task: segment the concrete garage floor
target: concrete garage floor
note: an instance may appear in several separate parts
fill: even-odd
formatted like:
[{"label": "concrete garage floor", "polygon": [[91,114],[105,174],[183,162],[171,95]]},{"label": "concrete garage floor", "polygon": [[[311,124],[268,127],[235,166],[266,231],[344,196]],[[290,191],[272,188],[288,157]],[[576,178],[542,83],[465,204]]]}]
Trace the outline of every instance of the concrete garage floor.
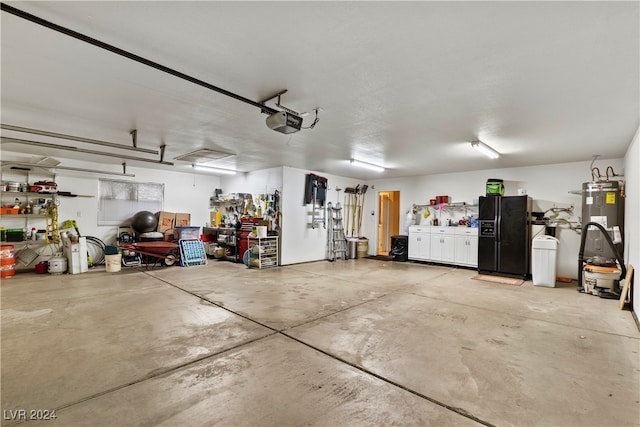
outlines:
[{"label": "concrete garage floor", "polygon": [[253,271],[242,265],[212,260],[205,266],[148,270],[131,268],[118,273],[95,272],[79,275],[41,276],[26,272],[1,283],[2,343],[2,425],[26,424],[20,418],[41,417],[53,409],[57,418],[41,425],[127,426],[132,425],[192,426],[267,426],[312,425],[335,426],[437,425],[556,426],[636,426],[640,424],[640,336],[630,312],[618,310],[618,302],[576,293],[574,284],[553,288],[505,285],[471,280],[476,271],[418,264],[362,260],[319,262]]}]

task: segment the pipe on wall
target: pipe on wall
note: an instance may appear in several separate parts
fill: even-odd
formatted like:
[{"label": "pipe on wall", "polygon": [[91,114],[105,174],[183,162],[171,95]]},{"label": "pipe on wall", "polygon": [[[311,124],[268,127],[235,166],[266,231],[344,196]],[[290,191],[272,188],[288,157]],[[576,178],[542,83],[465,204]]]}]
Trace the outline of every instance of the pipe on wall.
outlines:
[{"label": "pipe on wall", "polygon": [[159,151],[151,149],[139,148],[135,145],[132,147],[125,146],[121,144],[98,140],[88,138],[69,135],[46,131],[6,124],[0,124],[0,128],[7,130],[40,135],[50,137],[71,140],[86,143],[133,151],[158,155]]},{"label": "pipe on wall", "polygon": [[97,155],[144,162],[166,165],[173,166],[175,163],[131,156],[114,153],[109,153],[69,146],[21,139],[8,137],[0,137],[0,143],[4,144],[9,143],[28,145],[44,148],[49,148],[70,151],[81,153]]}]

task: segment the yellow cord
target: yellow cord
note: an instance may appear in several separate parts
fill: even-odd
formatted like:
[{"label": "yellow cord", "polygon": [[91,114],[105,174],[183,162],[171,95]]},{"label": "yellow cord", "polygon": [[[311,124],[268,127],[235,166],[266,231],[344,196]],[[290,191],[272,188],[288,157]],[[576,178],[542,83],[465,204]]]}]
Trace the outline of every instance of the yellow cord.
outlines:
[{"label": "yellow cord", "polygon": [[[46,228],[45,238],[48,243],[56,243],[56,244],[60,242],[60,236],[58,226],[58,207],[56,203],[52,203],[47,209]],[[51,238],[48,237],[51,233]]]}]

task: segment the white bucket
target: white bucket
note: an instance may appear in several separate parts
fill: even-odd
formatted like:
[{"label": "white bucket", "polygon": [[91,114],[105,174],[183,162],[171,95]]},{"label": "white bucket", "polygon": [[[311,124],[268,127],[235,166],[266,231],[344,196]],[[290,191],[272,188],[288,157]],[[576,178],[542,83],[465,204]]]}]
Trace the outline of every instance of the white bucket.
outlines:
[{"label": "white bucket", "polygon": [[267,237],[267,226],[256,226],[256,236],[260,238],[262,238]]},{"label": "white bucket", "polygon": [[596,287],[604,288],[612,290],[614,287],[615,281],[619,280],[621,275],[621,271],[617,270],[612,272],[594,272],[585,270],[583,276],[584,288],[587,293],[592,293],[593,289]]},{"label": "white bucket", "polygon": [[122,261],[122,254],[118,253],[118,254],[109,255],[105,255],[105,259],[106,271],[109,272],[117,272],[121,271]]}]

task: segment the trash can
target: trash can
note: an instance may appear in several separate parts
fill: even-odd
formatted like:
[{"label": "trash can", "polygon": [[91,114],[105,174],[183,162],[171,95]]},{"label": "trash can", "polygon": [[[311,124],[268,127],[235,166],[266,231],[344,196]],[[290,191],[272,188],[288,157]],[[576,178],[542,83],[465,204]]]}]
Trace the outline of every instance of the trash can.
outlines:
[{"label": "trash can", "polygon": [[408,236],[404,235],[396,235],[391,237],[391,249],[390,254],[392,257],[393,261],[406,262],[408,261]]},{"label": "trash can", "polygon": [[532,257],[531,261],[532,273],[532,281],[535,286],[555,287],[556,279],[556,260],[557,248],[559,241],[555,237],[545,235],[534,238],[532,244]]},{"label": "trash can", "polygon": [[357,253],[357,247],[358,239],[356,238],[347,238],[347,257],[350,259],[356,259],[358,258]]}]

